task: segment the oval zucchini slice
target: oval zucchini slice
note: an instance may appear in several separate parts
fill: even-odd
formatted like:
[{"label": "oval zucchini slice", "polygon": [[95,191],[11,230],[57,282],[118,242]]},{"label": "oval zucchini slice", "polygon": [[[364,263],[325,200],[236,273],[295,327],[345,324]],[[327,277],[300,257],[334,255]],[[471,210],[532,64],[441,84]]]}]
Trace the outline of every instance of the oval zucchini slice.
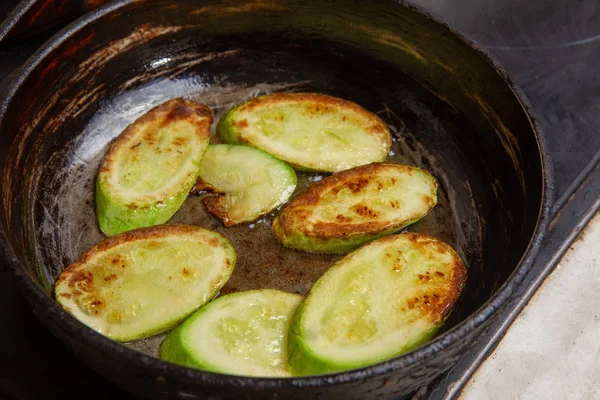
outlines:
[{"label": "oval zucchini slice", "polygon": [[450,246],[432,237],[414,233],[404,233],[373,241],[334,264],[315,284],[295,314],[290,328],[288,345],[290,366],[297,375],[315,375],[363,367],[395,357],[428,341],[443,323],[459,297],[466,280],[466,270],[461,260]]},{"label": "oval zucchini slice", "polygon": [[252,221],[285,203],[294,191],[296,186],[296,174],[292,168],[269,154],[265,152],[248,146],[219,144],[209,146],[200,164],[199,179],[221,195],[206,197],[203,201],[208,210],[222,220],[226,226]]},{"label": "oval zucchini slice", "polygon": [[105,240],[83,254],[81,258],[62,272],[55,286],[55,297],[64,308],[82,322],[108,337],[120,341],[129,341],[148,337],[168,330],[215,296],[231,275],[236,259],[235,250],[227,239],[215,232],[191,226],[162,225],[155,227],[138,229]]},{"label": "oval zucchini slice", "polygon": [[351,251],[370,240],[395,232],[415,222],[427,214],[437,204],[437,183],[434,177],[426,171],[416,167],[398,164],[374,163],[338,173],[324,179],[311,187],[304,193],[289,203],[275,219],[272,225],[274,233],[286,247],[317,253],[343,253]]},{"label": "oval zucchini slice", "polygon": [[202,308],[167,336],[160,348],[161,358],[171,362],[205,370],[235,375],[274,377],[290,376],[286,354],[286,343],[289,321],[302,300],[302,296],[269,289],[242,292],[228,295],[218,298]]},{"label": "oval zucchini slice", "polygon": [[219,122],[217,129],[220,139],[227,143],[244,143],[263,150],[288,163],[296,169],[329,172],[336,172],[357,166],[385,160],[391,147],[391,136],[387,127],[379,117],[352,102],[321,94],[309,93],[278,93],[257,98],[237,106],[228,112]]},{"label": "oval zucchini slice", "polygon": [[181,99],[173,99],[154,108],[126,128],[110,147],[100,168],[96,184],[96,206],[100,229],[109,237],[133,229],[161,224],[169,220],[182,204],[197,177],[200,162],[208,145],[213,114],[206,106]]}]

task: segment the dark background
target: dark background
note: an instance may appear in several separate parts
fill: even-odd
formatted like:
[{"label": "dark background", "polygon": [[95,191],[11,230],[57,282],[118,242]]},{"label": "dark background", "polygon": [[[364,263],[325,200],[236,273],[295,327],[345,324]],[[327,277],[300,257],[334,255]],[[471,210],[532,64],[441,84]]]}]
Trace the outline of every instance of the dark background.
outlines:
[{"label": "dark background", "polygon": [[[440,16],[489,51],[512,75],[530,99],[545,131],[555,171],[556,195],[553,224],[533,270],[521,291],[522,296],[505,318],[512,319],[544,275],[550,272],[556,261],[598,206],[600,191],[600,0],[412,0],[418,4]],[[0,250],[0,399],[55,399],[84,398],[88,399],[127,398],[126,394],[76,360],[35,320],[15,286],[13,278],[3,263],[4,257]],[[444,398],[447,394],[446,388],[455,382],[460,384],[503,333],[497,326],[495,331],[484,337],[454,370],[423,392],[422,398]],[[57,30],[52,30],[23,39],[13,39],[0,45],[0,81],[16,68]],[[0,22],[17,3],[13,0],[0,0]]]}]

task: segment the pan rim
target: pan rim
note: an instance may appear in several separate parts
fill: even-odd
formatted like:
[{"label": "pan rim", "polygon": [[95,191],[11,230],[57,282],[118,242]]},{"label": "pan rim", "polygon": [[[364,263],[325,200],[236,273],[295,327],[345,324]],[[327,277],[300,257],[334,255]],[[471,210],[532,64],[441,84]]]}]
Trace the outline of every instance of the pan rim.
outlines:
[{"label": "pan rim", "polygon": [[2,22],[0,22],[0,42],[9,36],[10,31],[17,25],[20,18],[26,15],[31,9],[36,2],[36,0],[22,0],[9,12],[6,19]]},{"label": "pan rim", "polygon": [[[208,372],[173,364],[137,351],[107,338],[86,326],[61,308],[33,279],[21,265],[7,239],[2,244],[6,251],[6,260],[24,291],[31,295],[36,303],[40,303],[55,316],[64,327],[82,341],[100,351],[118,355],[139,366],[150,370],[157,375],[223,387],[254,388],[269,389],[289,387],[320,387],[351,382],[381,375],[405,368],[426,360],[439,351],[450,348],[477,328],[493,318],[514,294],[538,255],[544,235],[548,228],[554,192],[554,174],[548,153],[548,146],[541,126],[528,98],[499,63],[495,60],[478,44],[430,12],[405,0],[377,0],[381,2],[407,8],[420,14],[439,25],[448,34],[463,42],[487,62],[509,87],[529,120],[539,152],[541,171],[541,200],[535,228],[528,244],[513,272],[493,296],[468,317],[454,327],[414,350],[389,360],[359,369],[318,376],[287,378],[270,378],[237,376]],[[49,39],[16,71],[16,77],[10,82],[0,103],[0,125],[3,120],[13,97],[30,74],[45,58],[70,37],[89,24],[122,7],[132,4],[137,0],[120,0],[102,6],[72,22]],[[0,218],[0,228],[6,233],[6,221]]]}]

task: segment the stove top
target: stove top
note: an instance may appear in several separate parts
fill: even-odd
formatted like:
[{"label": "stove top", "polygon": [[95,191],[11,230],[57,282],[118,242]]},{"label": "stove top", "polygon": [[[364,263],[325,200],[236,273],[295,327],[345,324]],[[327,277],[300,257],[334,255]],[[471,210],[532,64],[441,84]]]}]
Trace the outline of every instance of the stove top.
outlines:
[{"label": "stove top", "polygon": [[[546,275],[551,272],[560,257],[598,208],[600,193],[600,79],[597,68],[600,63],[600,3],[596,0],[412,0],[417,4],[440,16],[467,36],[479,42],[511,73],[532,102],[545,132],[555,172],[556,200],[553,211],[554,218],[534,267],[520,288],[517,298],[486,334],[481,337],[453,369],[416,393],[412,398],[422,400],[437,400],[457,398],[464,383],[490,352]],[[34,399],[99,398],[126,398],[130,396],[85,366],[67,351],[31,314],[3,261],[4,256],[0,247],[0,302],[3,306],[0,334],[0,398],[30,400]],[[28,56],[56,31],[51,31],[33,37],[0,44],[0,78],[10,79],[9,74],[26,60]],[[9,9],[4,2],[0,7],[0,22]]]}]

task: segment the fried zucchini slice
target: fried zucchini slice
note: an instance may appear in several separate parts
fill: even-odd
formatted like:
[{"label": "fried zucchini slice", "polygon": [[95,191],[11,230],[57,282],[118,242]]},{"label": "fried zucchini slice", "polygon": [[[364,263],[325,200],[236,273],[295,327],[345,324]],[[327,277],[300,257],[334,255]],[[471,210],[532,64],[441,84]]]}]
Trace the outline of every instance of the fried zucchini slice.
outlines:
[{"label": "fried zucchini slice", "polygon": [[145,338],[168,330],[214,297],[231,276],[236,260],[236,253],[230,242],[218,233],[192,226],[162,225],[127,232],[105,240],[83,254],[81,258],[62,272],[55,285],[55,298],[65,309],[83,323],[106,336],[118,341],[128,341]]},{"label": "fried zucchini slice", "polygon": [[351,251],[370,240],[395,232],[415,222],[427,214],[437,204],[437,183],[434,177],[426,171],[416,167],[406,165],[383,163],[374,163],[338,173],[319,182],[288,204],[274,220],[272,226],[274,233],[285,246],[310,252],[325,253],[343,253]]},{"label": "fried zucchini slice", "polygon": [[216,192],[224,194],[204,198],[203,202],[209,211],[220,219],[227,226],[253,221],[260,216],[273,210],[286,202],[294,191],[296,186],[296,174],[291,167],[265,152],[248,146],[238,145],[217,144],[209,146],[200,164],[199,178],[203,184],[207,184]]},{"label": "fried zucchini slice", "polygon": [[352,102],[321,94],[309,93],[278,93],[257,98],[237,106],[228,112],[218,123],[217,131],[221,140],[227,143],[244,143],[263,150],[288,163],[296,169],[329,172],[337,172],[357,166],[385,160],[391,147],[391,136],[388,128],[379,117]]},{"label": "fried zucchini slice", "polygon": [[236,293],[220,297],[202,308],[167,336],[160,348],[161,358],[174,363],[209,371],[235,375],[270,377],[280,377],[291,376],[287,364],[286,342],[290,319],[303,298],[298,295],[275,290],[263,289]]},{"label": "fried zucchini slice", "polygon": [[100,228],[108,237],[133,229],[161,224],[169,220],[182,204],[197,177],[200,163],[209,141],[209,129],[213,120],[213,115],[210,109],[205,106],[182,99],[173,99],[154,108],[126,128],[110,147],[100,168],[96,184],[96,208]]},{"label": "fried zucchini slice", "polygon": [[398,356],[428,341],[441,326],[458,299],[466,280],[466,270],[461,260],[449,245],[429,236],[413,233],[405,233],[386,237],[367,244],[336,263],[317,281],[293,317],[288,338],[289,364],[296,375],[316,375],[364,367]]}]

